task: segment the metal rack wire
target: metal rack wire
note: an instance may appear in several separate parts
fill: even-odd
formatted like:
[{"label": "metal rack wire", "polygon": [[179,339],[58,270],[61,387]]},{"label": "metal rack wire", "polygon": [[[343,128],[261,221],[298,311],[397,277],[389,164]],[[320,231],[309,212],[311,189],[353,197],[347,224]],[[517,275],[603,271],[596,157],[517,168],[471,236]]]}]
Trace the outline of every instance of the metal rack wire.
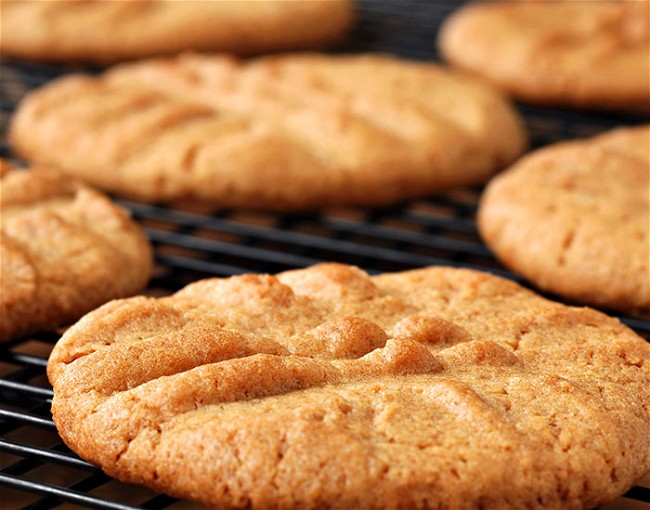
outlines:
[{"label": "metal rack wire", "polygon": [[[168,294],[199,278],[254,272],[276,272],[327,260],[355,264],[373,273],[407,269],[429,265],[452,265],[486,270],[522,282],[498,263],[479,239],[474,220],[481,187],[470,187],[388,208],[374,209],[339,208],[306,214],[271,214],[232,210],[207,210],[188,205],[171,208],[125,201],[121,202],[145,228],[155,247],[157,266],[149,291],[152,295]],[[194,508],[192,504],[180,502],[147,489],[120,484],[69,451],[59,439],[50,416],[52,392],[45,376],[47,357],[59,334],[54,332],[21,339],[0,345],[0,486],[2,507],[30,510],[57,508],[137,509]],[[357,29],[333,51],[340,52],[370,51],[391,53],[413,59],[436,60],[435,34],[440,23],[459,3],[451,1],[362,1],[358,2],[360,14]],[[519,105],[531,134],[533,148],[563,139],[593,135],[614,127],[639,123],[641,119],[592,113],[562,111]],[[70,72],[70,68],[4,61],[0,69],[0,156],[12,157],[6,138],[8,120],[21,97],[28,91],[60,75]],[[610,508],[634,508],[650,502],[650,483],[633,487]],[[650,338],[650,322],[629,317],[621,318],[645,338]]]}]

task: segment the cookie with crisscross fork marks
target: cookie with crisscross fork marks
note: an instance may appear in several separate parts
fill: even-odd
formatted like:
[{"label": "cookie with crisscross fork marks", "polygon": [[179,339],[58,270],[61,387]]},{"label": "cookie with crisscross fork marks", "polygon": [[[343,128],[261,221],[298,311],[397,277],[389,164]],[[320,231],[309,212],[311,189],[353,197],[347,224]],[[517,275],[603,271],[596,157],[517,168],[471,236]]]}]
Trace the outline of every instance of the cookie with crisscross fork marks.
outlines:
[{"label": "cookie with crisscross fork marks", "polygon": [[144,289],[152,272],[152,251],[142,231],[123,209],[114,204],[105,196],[78,181],[45,168],[18,170],[0,159],[0,268],[0,341],[65,325],[77,320],[86,313],[109,300],[132,295]]},{"label": "cookie with crisscross fork marks", "polygon": [[16,149],[29,159],[49,164],[109,190],[148,201],[201,200],[224,206],[278,209],[312,208],[334,204],[385,204],[455,186],[483,181],[501,166],[513,160],[525,149],[525,136],[519,117],[506,100],[489,86],[428,63],[417,63],[379,56],[355,56],[339,57],[311,54],[293,54],[245,62],[226,57],[186,55],[175,59],[149,61],[119,66],[98,77],[68,76],[35,92],[21,104],[12,122],[11,139]]},{"label": "cookie with crisscross fork marks", "polygon": [[650,468],[650,346],[617,321],[590,309],[577,309],[550,302],[506,280],[469,270],[431,268],[372,277],[351,266],[325,264],[276,275],[249,275],[195,282],[173,296],[159,299],[141,297],[112,302],[86,316],[65,334],[53,351],[47,370],[54,387],[53,416],[62,437],[74,450],[115,477],[220,508],[584,508],[615,498]]}]

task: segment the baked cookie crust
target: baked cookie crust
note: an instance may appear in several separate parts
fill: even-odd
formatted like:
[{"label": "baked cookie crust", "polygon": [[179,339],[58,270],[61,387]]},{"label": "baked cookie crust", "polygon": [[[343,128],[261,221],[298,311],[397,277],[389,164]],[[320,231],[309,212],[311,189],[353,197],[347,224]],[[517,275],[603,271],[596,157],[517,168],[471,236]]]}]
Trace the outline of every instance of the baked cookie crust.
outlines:
[{"label": "baked cookie crust", "polygon": [[113,204],[107,197],[75,180],[45,168],[25,170],[14,169],[4,161],[0,161],[0,218],[0,341],[69,324],[96,307],[112,299],[128,296],[144,290],[152,271],[152,251],[140,227],[135,224],[124,210]]},{"label": "baked cookie crust", "polygon": [[614,130],[591,139],[559,143],[531,153],[491,181],[480,201],[478,224],[481,235],[498,258],[508,267],[521,274],[540,288],[563,296],[576,302],[614,309],[630,313],[650,314],[650,239],[649,235],[650,209],[650,125]]},{"label": "baked cookie crust", "polygon": [[312,0],[306,1],[262,0],[247,1],[235,0],[124,0],[101,1],[82,0],[1,0],[0,5],[1,55],[31,60],[57,62],[79,62],[106,64],[124,60],[175,54],[185,51],[222,52],[245,55],[278,51],[315,48],[337,40],[352,26],[354,19],[354,3],[348,0]]},{"label": "baked cookie crust", "polygon": [[521,118],[502,95],[485,84],[448,71],[436,65],[404,61],[386,56],[329,56],[313,54],[291,54],[244,62],[228,57],[191,55],[119,66],[98,77],[76,75],[55,81],[27,97],[12,120],[10,137],[16,150],[31,161],[46,163],[110,191],[147,201],[201,200],[219,206],[288,210],[343,204],[381,205],[423,195],[447,188],[482,181],[523,152],[527,143]]},{"label": "baked cookie crust", "polygon": [[643,114],[650,112],[650,4],[647,0],[587,1],[522,0],[507,2],[477,2],[460,9],[446,21],[439,35],[439,48],[444,57],[452,64],[489,80],[520,100],[547,105],[629,111]]},{"label": "baked cookie crust", "polygon": [[371,277],[355,267],[325,264],[272,276],[254,274],[195,282],[169,298],[140,297],[112,302],[92,312],[67,331],[54,349],[47,368],[54,389],[53,418],[62,437],[72,449],[114,477],[220,508],[590,508],[620,495],[650,468],[650,346],[618,321],[593,310],[556,304],[501,278],[473,271],[438,267]]}]

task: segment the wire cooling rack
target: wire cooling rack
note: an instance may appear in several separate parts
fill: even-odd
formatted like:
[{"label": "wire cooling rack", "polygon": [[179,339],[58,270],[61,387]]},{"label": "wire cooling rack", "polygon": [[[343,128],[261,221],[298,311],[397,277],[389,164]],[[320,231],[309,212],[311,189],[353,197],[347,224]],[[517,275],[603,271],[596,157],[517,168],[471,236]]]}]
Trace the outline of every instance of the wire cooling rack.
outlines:
[{"label": "wire cooling rack", "polygon": [[[231,210],[208,210],[189,205],[171,208],[121,201],[144,227],[155,248],[157,268],[148,293],[155,295],[169,294],[192,281],[211,276],[225,276],[247,272],[276,272],[330,260],[358,265],[372,273],[407,269],[431,265],[448,265],[485,270],[525,283],[498,263],[476,234],[475,211],[482,187],[471,187],[382,209],[337,208],[309,214],[271,214]],[[125,510],[129,509],[196,508],[190,503],[178,501],[143,488],[121,484],[71,453],[61,442],[50,416],[52,392],[45,375],[47,358],[59,335],[54,332],[20,339],[0,346],[0,507],[10,509],[88,508]],[[360,1],[358,27],[333,52],[374,51],[420,60],[438,60],[434,40],[441,21],[461,3],[452,1]],[[586,112],[573,112],[518,105],[530,132],[533,148],[568,138],[587,137],[618,126],[639,124],[643,119]],[[0,69],[0,156],[12,157],[6,138],[8,120],[24,93],[74,69],[4,60]],[[650,503],[650,480],[645,480],[605,509],[646,509]],[[650,336],[650,322],[629,317],[620,318],[648,340]]]}]

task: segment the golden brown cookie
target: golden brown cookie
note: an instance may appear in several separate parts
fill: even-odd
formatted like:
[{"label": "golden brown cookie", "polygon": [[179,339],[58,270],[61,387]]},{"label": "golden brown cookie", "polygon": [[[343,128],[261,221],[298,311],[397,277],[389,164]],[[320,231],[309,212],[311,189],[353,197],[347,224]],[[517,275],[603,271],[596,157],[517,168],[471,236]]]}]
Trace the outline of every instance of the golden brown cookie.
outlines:
[{"label": "golden brown cookie", "polygon": [[522,0],[506,2],[477,2],[462,8],[448,19],[439,36],[440,51],[448,61],[459,67],[486,78],[521,100],[544,104],[603,109],[618,109],[641,113],[650,111],[650,4],[649,0],[579,1]]},{"label": "golden brown cookie", "polygon": [[317,0],[301,1],[267,0],[244,1],[238,0],[120,0],[102,1],[80,0],[50,0],[46,1],[2,0],[0,4],[0,26],[2,33],[0,48],[2,55],[40,61],[106,63],[129,59],[177,53],[188,50],[226,52],[238,54],[253,54],[274,51],[317,47],[336,40],[352,25],[354,14],[353,2],[349,0]]},{"label": "golden brown cookie", "polygon": [[339,57],[311,54],[295,54],[244,62],[225,57],[187,55],[174,59],[141,62],[117,67],[100,77],[68,76],[33,93],[21,104],[11,126],[11,138],[16,149],[31,160],[52,165],[109,190],[148,201],[198,199],[224,206],[282,209],[312,208],[332,204],[385,204],[454,186],[481,181],[523,152],[527,141],[520,118],[506,100],[489,86],[433,65],[380,56]]},{"label": "golden brown cookie", "polygon": [[591,309],[569,307],[545,300],[511,282],[484,273],[447,268],[431,268],[372,277],[352,266],[325,264],[272,276],[253,274],[195,282],[172,296],[159,299],[140,297],[113,302],[85,316],[62,337],[49,359],[48,374],[54,388],[53,416],[61,436],[72,449],[114,477],[220,508],[485,508],[590,508],[622,493],[650,468],[650,346],[619,322]]},{"label": "golden brown cookie", "polygon": [[0,240],[0,341],[68,324],[94,308],[114,298],[126,297],[142,290],[146,286],[152,270],[152,253],[149,244],[140,228],[131,220],[126,212],[112,203],[103,195],[70,178],[44,168],[25,170],[12,169],[5,161],[0,161],[0,211],[1,217]]},{"label": "golden brown cookie", "polygon": [[650,198],[649,170],[650,166],[650,125],[616,130],[592,139],[560,143],[544,148],[524,157],[511,168],[490,182],[481,200],[478,219],[480,231],[485,241],[505,265],[524,276],[540,288],[559,294],[574,301],[634,313],[650,313],[650,240],[649,236]]}]

